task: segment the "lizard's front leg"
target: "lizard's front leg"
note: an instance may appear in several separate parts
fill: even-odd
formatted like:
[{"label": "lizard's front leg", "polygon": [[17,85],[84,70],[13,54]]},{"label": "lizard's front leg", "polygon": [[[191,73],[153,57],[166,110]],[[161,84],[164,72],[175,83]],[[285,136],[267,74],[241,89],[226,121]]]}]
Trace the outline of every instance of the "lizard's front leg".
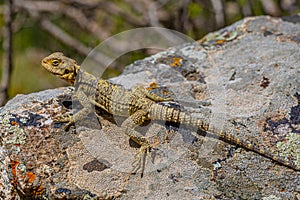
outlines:
[{"label": "lizard's front leg", "polygon": [[75,94],[75,96],[83,107],[81,110],[73,115],[71,115],[68,113],[61,116],[58,116],[54,118],[55,123],[56,122],[60,122],[67,123],[64,127],[64,130],[67,131],[70,127],[70,126],[74,125],[76,121],[82,120],[84,118],[90,113],[94,110],[91,109],[93,109],[92,105],[89,100],[89,98],[81,89],[80,91],[80,87],[79,87]]},{"label": "lizard's front leg", "polygon": [[140,133],[134,130],[137,126],[141,125],[145,120],[148,120],[148,112],[143,110],[138,110],[124,121],[121,126],[124,130],[126,135],[127,135],[135,142],[141,146],[138,153],[137,153],[135,157],[135,161],[133,163],[133,168],[132,173],[136,173],[142,166],[142,176],[144,171],[145,163],[145,158],[147,154],[148,154],[150,150],[150,146],[146,138]]}]

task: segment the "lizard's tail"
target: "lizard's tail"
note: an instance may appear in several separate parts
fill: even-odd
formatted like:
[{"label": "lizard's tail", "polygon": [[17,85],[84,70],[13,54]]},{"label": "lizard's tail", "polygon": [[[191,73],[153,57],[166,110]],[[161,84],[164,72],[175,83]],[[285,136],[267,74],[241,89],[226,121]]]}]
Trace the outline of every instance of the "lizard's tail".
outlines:
[{"label": "lizard's tail", "polygon": [[[158,104],[154,104],[151,108],[149,113],[151,120],[157,120],[173,122],[195,127],[201,130],[206,132],[213,137],[221,139],[225,141],[239,146],[243,148],[257,153],[263,156],[275,161],[280,164],[293,169],[300,172],[300,166],[298,166],[291,161],[286,160],[273,154],[269,151],[264,148],[260,147],[256,144],[248,142],[239,138],[231,133],[226,132],[223,130],[217,129],[216,127],[210,126],[209,122],[199,118],[195,117],[188,113],[181,111],[178,109]],[[199,137],[198,133],[197,135],[193,134],[197,138]]]}]

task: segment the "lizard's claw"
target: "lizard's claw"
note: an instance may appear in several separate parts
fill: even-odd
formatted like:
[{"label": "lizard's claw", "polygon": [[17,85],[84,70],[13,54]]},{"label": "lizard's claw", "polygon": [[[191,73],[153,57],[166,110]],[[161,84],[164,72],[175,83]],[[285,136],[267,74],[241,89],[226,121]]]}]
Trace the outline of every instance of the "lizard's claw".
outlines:
[{"label": "lizard's claw", "polygon": [[68,113],[66,113],[63,115],[54,117],[53,121],[57,123],[68,123],[64,126],[64,130],[67,131],[68,131],[71,126],[75,124],[75,121],[73,115]]},{"label": "lizard's claw", "polygon": [[141,177],[143,177],[144,169],[145,169],[146,157],[150,152],[150,148],[151,148],[149,144],[147,143],[142,143],[138,153],[135,155],[135,159],[132,163],[133,169],[131,173],[133,174],[137,173],[137,171],[141,168],[142,168]]}]

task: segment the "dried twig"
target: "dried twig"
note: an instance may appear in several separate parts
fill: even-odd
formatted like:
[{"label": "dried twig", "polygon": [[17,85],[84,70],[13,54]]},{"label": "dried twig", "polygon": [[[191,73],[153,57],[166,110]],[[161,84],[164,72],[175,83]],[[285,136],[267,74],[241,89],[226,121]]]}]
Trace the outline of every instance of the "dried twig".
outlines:
[{"label": "dried twig", "polygon": [[[81,54],[87,56],[92,50],[93,49],[84,45],[79,41],[68,34],[61,29],[50,21],[45,19],[42,19],[40,22],[41,27],[46,31],[52,35],[56,38],[60,40],[67,45],[71,47]],[[93,55],[92,58],[101,65],[105,65],[107,62],[107,60],[112,60],[103,54],[96,52],[92,54]]]},{"label": "dried twig", "polygon": [[99,26],[99,25],[96,21],[92,19],[88,19],[81,10],[68,6],[65,11],[64,14],[79,24],[81,28],[87,30],[97,38],[100,40],[102,40],[106,39],[109,35],[109,33]]},{"label": "dried twig", "polygon": [[[126,22],[134,26],[145,26],[149,24],[147,23],[149,22],[145,21],[143,17],[139,17],[135,15],[130,12],[128,12],[122,9],[122,8],[115,4],[109,1],[104,1],[101,7],[102,7],[104,12],[106,12],[111,15],[115,16],[119,16],[126,20]],[[145,13],[140,13],[143,14]]]},{"label": "dried twig", "polygon": [[17,0],[14,5],[17,7],[24,9],[24,10],[37,12],[46,11],[51,12],[56,11],[54,12],[59,11],[64,8],[64,4],[58,1],[40,1],[22,0]]},{"label": "dried twig", "polygon": [[217,27],[223,27],[225,24],[225,15],[224,11],[225,12],[223,4],[221,0],[211,0],[211,3],[214,10],[215,18]]}]

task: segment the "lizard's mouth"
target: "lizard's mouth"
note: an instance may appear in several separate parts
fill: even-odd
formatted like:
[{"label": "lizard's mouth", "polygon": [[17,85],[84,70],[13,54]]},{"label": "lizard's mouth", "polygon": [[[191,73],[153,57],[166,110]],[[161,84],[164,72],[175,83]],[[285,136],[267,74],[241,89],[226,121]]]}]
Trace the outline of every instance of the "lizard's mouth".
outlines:
[{"label": "lizard's mouth", "polygon": [[53,74],[57,76],[61,76],[61,74],[56,72],[52,72]]},{"label": "lizard's mouth", "polygon": [[54,75],[59,76],[61,76],[61,74],[57,72],[53,71],[47,70],[48,71]]}]

